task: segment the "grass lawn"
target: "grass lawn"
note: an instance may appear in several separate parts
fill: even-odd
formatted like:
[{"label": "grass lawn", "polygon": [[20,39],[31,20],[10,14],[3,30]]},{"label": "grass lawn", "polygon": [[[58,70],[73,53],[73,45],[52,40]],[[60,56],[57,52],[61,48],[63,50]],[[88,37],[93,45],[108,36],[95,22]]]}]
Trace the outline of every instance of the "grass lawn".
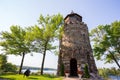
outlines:
[{"label": "grass lawn", "polygon": [[28,77],[23,77],[23,75],[21,75],[15,74],[17,75],[0,75],[0,80],[62,80],[62,78],[60,77],[57,78],[57,77],[43,76],[39,76],[31,75],[27,78]]}]

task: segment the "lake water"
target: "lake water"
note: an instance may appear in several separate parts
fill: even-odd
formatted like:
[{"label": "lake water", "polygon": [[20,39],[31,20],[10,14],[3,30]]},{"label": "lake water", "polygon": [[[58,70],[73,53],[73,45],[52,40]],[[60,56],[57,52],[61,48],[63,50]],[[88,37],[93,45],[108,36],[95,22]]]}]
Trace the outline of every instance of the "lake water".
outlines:
[{"label": "lake water", "polygon": [[[52,74],[56,75],[57,71],[58,70],[44,70],[43,72],[48,74]],[[30,70],[32,74],[33,73],[40,72],[40,70]],[[22,70],[23,74],[25,71],[26,70]]]},{"label": "lake water", "polygon": [[110,75],[109,78],[111,78],[113,80],[120,80],[120,76],[118,76]]}]

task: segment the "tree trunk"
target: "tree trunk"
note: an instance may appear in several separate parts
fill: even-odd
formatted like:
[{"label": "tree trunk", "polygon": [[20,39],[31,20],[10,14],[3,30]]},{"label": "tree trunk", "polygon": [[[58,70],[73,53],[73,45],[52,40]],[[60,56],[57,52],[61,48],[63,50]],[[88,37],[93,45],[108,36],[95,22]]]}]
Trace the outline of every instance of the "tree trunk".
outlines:
[{"label": "tree trunk", "polygon": [[46,42],[45,46],[45,50],[44,50],[42,63],[41,68],[41,75],[43,75],[44,63],[46,54],[47,42]]},{"label": "tree trunk", "polygon": [[25,53],[23,51],[22,55],[21,66],[20,64],[19,74],[21,74],[21,70],[22,70],[24,58],[25,57]]},{"label": "tree trunk", "polygon": [[113,59],[119,68],[120,68],[120,66],[118,62],[112,52],[109,51]]}]

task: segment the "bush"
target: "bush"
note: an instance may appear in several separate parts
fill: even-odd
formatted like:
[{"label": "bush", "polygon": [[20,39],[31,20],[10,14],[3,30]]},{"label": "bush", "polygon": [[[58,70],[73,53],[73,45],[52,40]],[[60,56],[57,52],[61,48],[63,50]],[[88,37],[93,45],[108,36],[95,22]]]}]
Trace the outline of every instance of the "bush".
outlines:
[{"label": "bush", "polygon": [[55,78],[56,76],[53,74],[49,74],[45,73],[43,76],[51,78]]},{"label": "bush", "polygon": [[110,75],[109,70],[110,69],[104,69],[106,68],[102,69],[98,69],[99,73],[99,75],[105,78],[109,77],[108,76],[108,72]]},{"label": "bush", "polygon": [[7,58],[6,55],[0,54],[0,72],[3,72],[4,66],[7,62]]},{"label": "bush", "polygon": [[10,63],[6,63],[4,66],[3,71],[6,72],[16,72],[17,71],[17,67],[14,65]]},{"label": "bush", "polygon": [[90,78],[90,74],[89,73],[87,64],[86,63],[84,70],[85,74],[84,75],[85,78]]},{"label": "bush", "polygon": [[120,70],[115,68],[100,68],[102,69],[98,69],[99,73],[99,75],[105,78],[106,78],[110,75],[120,75]]},{"label": "bush", "polygon": [[38,72],[32,72],[31,75],[40,75],[40,74],[39,70]]},{"label": "bush", "polygon": [[10,63],[7,63],[7,56],[2,54],[0,54],[0,74],[3,74],[7,72],[16,72],[17,68],[16,66]]},{"label": "bush", "polygon": [[64,64],[61,64],[60,75],[63,76],[64,76]]}]

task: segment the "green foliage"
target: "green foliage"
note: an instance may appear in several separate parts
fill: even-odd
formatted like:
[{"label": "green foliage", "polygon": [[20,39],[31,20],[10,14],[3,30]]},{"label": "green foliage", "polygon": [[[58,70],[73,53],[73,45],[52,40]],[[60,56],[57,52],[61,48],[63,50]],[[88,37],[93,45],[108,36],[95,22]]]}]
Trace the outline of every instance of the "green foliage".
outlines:
[{"label": "green foliage", "polygon": [[0,70],[4,68],[2,67],[7,63],[7,59],[6,55],[0,54]]},{"label": "green foliage", "polygon": [[[50,51],[51,50],[57,49],[56,48],[56,46],[53,46],[53,43],[56,38],[57,40],[60,35],[60,32],[62,32],[61,28],[63,20],[63,19],[62,15],[58,14],[56,15],[49,16],[48,14],[45,18],[43,15],[40,15],[38,22],[39,24],[28,28],[28,33],[26,34],[32,35],[32,39],[34,40],[33,43],[33,47],[31,47],[35,49],[32,49],[36,52],[42,53],[43,54],[45,50],[45,49]],[[29,35],[27,38],[29,39]]]},{"label": "green foliage", "polygon": [[2,50],[3,50],[5,54],[11,54],[18,55],[22,56],[22,59],[20,68],[19,73],[21,73],[21,71],[23,64],[24,58],[26,54],[35,51],[33,52],[38,52],[43,54],[42,68],[41,72],[43,71],[43,67],[46,53],[47,50],[52,51],[50,50],[55,50],[56,48],[56,46],[53,46],[52,42],[54,42],[60,35],[62,31],[62,28],[59,27],[61,27],[63,22],[63,18],[62,15],[58,14],[56,15],[51,16],[47,15],[45,18],[43,15],[40,15],[38,22],[40,24],[30,27],[24,29],[19,26],[15,25],[14,27],[14,25],[10,27],[10,32],[6,31],[1,32],[1,39],[0,46],[2,46]]},{"label": "green foliage", "polygon": [[114,22],[109,25],[100,25],[96,27],[98,28],[96,28],[92,30],[91,30],[90,34],[91,40],[92,41],[94,42],[93,46],[94,56],[95,56],[97,60],[105,60],[107,64],[108,63],[112,63],[115,62],[118,66],[120,69],[120,66],[118,62],[120,59],[120,34],[119,36],[120,32],[120,21],[116,21]]},{"label": "green foliage", "polygon": [[106,78],[110,75],[116,75],[120,76],[120,70],[113,67],[114,68],[104,68],[98,69],[99,75],[105,78]]},{"label": "green foliage", "polygon": [[108,77],[108,73],[109,74],[107,69],[103,68],[105,69],[98,69],[99,75],[105,78]]},{"label": "green foliage", "polygon": [[5,66],[7,62],[7,58],[6,55],[0,54],[0,74],[4,72],[4,66]]},{"label": "green foliage", "polygon": [[64,64],[61,64],[61,65],[60,69],[61,67],[60,71],[60,76],[64,76],[65,75],[64,72]]},{"label": "green foliage", "polygon": [[84,71],[84,77],[86,78],[90,78],[90,75],[88,70],[88,66],[89,65],[85,64]]},{"label": "green foliage", "polygon": [[1,73],[10,72],[16,72],[17,68],[16,66],[10,63],[7,63],[7,59],[6,55],[4,55],[0,54],[0,71]]},{"label": "green foliage", "polygon": [[[32,49],[31,45],[32,47],[32,41],[30,37],[32,35],[27,34],[27,30],[24,29],[19,26],[15,25],[14,27],[14,25],[10,27],[10,33],[9,31],[5,31],[1,32],[1,37],[2,41],[0,42],[0,46],[2,46],[2,50],[3,50],[5,54],[11,54],[18,55],[22,56],[22,59],[20,68],[19,73],[21,73],[21,71],[25,55],[26,54],[31,52],[32,51],[31,47]],[[28,38],[29,35],[29,40]]]},{"label": "green foliage", "polygon": [[4,70],[3,68],[4,72],[16,72],[17,70],[17,69],[16,65],[14,65],[10,63],[6,63],[4,66]]},{"label": "green foliage", "polygon": [[23,53],[21,52],[25,52],[28,53],[29,51],[28,47],[26,46],[30,43],[27,43],[26,39],[25,41],[25,33],[26,33],[24,29],[23,29],[19,26],[11,26],[10,29],[11,32],[4,31],[1,33],[2,39],[1,43],[0,41],[0,46],[2,46],[4,51],[5,51],[6,55],[7,54],[21,55]]},{"label": "green foliage", "polygon": [[45,74],[42,76],[51,78],[55,78],[57,77],[53,74]]},{"label": "green foliage", "polygon": [[35,36],[33,38],[34,42],[33,40],[33,51],[40,53],[44,54],[43,55],[43,57],[41,69],[41,74],[43,74],[43,70],[44,62],[46,54],[47,49],[48,51],[55,50],[56,48],[56,46],[53,46],[52,42],[56,41],[54,40],[57,39],[60,34],[59,31],[60,31],[59,29],[62,24],[63,19],[62,15],[58,14],[56,15],[51,16],[47,15],[45,18],[43,15],[40,15],[38,22],[40,24],[30,27],[29,30],[29,35]]}]

